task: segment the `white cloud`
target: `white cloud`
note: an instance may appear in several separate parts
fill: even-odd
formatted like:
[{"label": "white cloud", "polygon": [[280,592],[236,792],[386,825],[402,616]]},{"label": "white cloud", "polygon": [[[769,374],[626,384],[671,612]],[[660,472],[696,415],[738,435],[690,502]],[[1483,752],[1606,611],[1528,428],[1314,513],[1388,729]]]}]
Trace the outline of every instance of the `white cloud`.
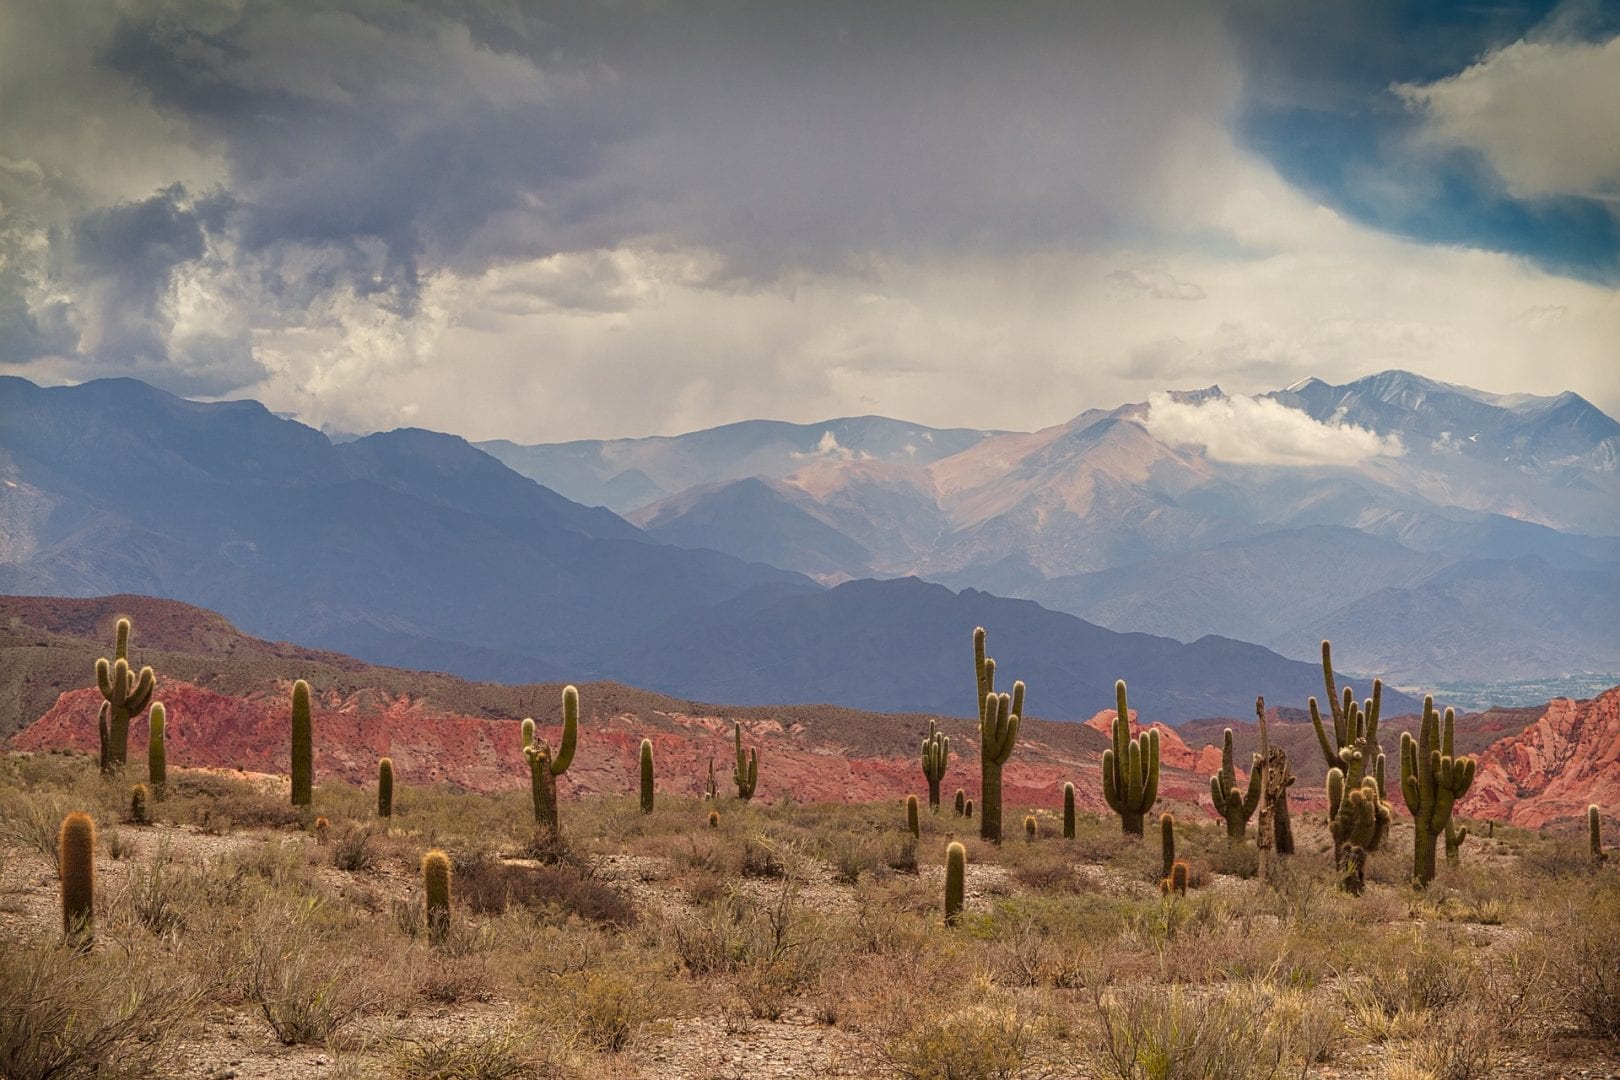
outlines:
[{"label": "white cloud", "polygon": [[1167,392],[1157,392],[1149,397],[1149,409],[1143,423],[1151,434],[1168,445],[1199,447],[1212,459],[1231,463],[1282,466],[1352,465],[1375,457],[1400,456],[1404,451],[1398,435],[1380,436],[1371,430],[1344,423],[1325,423],[1271,399],[1240,396],[1210,399],[1195,403],[1176,401]]},{"label": "white cloud", "polygon": [[1620,81],[1620,35],[1603,42],[1521,40],[1492,53],[1460,73],[1428,84],[1400,84],[1394,90],[1423,115],[1423,138],[1434,143],[1471,149],[1481,153],[1516,196],[1575,195],[1620,202]]}]

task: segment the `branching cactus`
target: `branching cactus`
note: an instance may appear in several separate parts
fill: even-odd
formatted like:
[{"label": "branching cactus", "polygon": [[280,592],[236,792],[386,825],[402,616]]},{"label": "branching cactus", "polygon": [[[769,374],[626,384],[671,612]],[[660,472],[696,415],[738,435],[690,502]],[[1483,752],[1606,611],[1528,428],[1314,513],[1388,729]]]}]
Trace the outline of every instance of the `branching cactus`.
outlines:
[{"label": "branching cactus", "polygon": [[964,904],[965,886],[966,849],[959,841],[948,844],[946,862],[945,896],[944,905],[946,926],[955,926],[959,923]]},{"label": "branching cactus", "polygon": [[734,721],[734,738],[735,752],[734,783],[737,789],[739,799],[746,802],[751,799],[756,790],[758,775],[758,761],[757,748],[750,748],[745,755],[742,739],[740,724]]},{"label": "branching cactus", "polygon": [[922,741],[921,754],[923,771],[928,784],[930,811],[937,813],[940,805],[940,785],[947,768],[949,756],[949,738],[938,731],[936,721],[930,720],[928,737]]},{"label": "branching cactus", "polygon": [[451,921],[451,862],[442,850],[432,849],[425,854],[422,861],[426,907],[426,915],[429,938],[435,944],[443,944],[448,934]]},{"label": "branching cactus", "polygon": [[291,803],[296,806],[306,806],[312,803],[313,760],[313,749],[310,692],[307,682],[301,679],[295,682],[292,693],[291,714]]},{"label": "branching cactus", "polygon": [[1596,803],[1588,806],[1587,819],[1589,835],[1590,858],[1593,866],[1600,866],[1605,862],[1607,857],[1602,846],[1600,807]]},{"label": "branching cactus", "polygon": [[88,949],[94,941],[94,899],[95,885],[94,862],[95,830],[93,821],[89,815],[81,812],[67,814],[61,825],[59,837],[60,877],[64,936],[69,944],[81,949]]},{"label": "branching cactus", "polygon": [[[1322,643],[1322,668],[1325,694],[1331,713],[1333,730],[1330,736],[1314,696],[1308,700],[1309,712],[1325,765],[1329,770],[1338,769],[1344,773],[1343,788],[1348,791],[1358,790],[1370,767],[1377,784],[1380,800],[1386,798],[1384,756],[1376,739],[1381,709],[1381,680],[1374,680],[1371,697],[1361,704],[1356,703],[1353,689],[1346,685],[1341,695],[1336,686],[1331,657],[1331,643],[1325,639]],[[1342,844],[1335,841],[1335,864],[1340,865],[1343,855]],[[1338,810],[1331,805],[1328,814],[1330,824]]]},{"label": "branching cactus", "polygon": [[1120,816],[1124,834],[1143,836],[1145,815],[1156,801],[1160,775],[1160,741],[1157,729],[1143,732],[1134,741],[1129,735],[1129,717],[1126,683],[1121,680],[1116,682],[1116,701],[1117,715],[1113,725],[1113,746],[1104,752],[1102,765],[1104,798],[1110,809]]},{"label": "branching cactus", "polygon": [[649,738],[644,738],[640,745],[639,757],[640,771],[640,786],[639,791],[641,811],[645,814],[652,814],[654,807],[654,771],[653,744]]},{"label": "branching cactus", "polygon": [[977,627],[973,636],[978,702],[981,767],[981,790],[980,837],[991,842],[1000,843],[1002,838],[1002,769],[1013,751],[1024,706],[1025,684],[1016,680],[1011,695],[994,692],[995,660],[986,656],[984,627]]},{"label": "branching cactus", "polygon": [[1336,767],[1328,773],[1327,789],[1330,806],[1335,808],[1329,824],[1336,850],[1342,852],[1341,866],[1343,871],[1341,886],[1352,894],[1360,895],[1364,889],[1366,857],[1378,849],[1387,835],[1392,819],[1391,805],[1380,798],[1376,780],[1371,777],[1363,777],[1360,786],[1345,792],[1345,773]]},{"label": "branching cactus", "polygon": [[1073,840],[1076,835],[1076,820],[1075,789],[1072,783],[1066,781],[1063,791],[1064,816],[1063,835],[1065,839]]},{"label": "branching cactus", "polygon": [[140,715],[150,703],[155,686],[155,675],[150,667],[142,667],[137,675],[130,667],[127,650],[131,631],[130,620],[120,618],[116,625],[115,658],[111,661],[101,657],[95,667],[98,686],[105,702],[98,719],[103,769],[121,768],[126,764],[129,723],[132,718]]},{"label": "branching cactus", "polygon": [[156,702],[151,705],[149,717],[148,759],[149,782],[154,797],[159,800],[165,798],[166,788],[166,713],[164,705],[160,702]]},{"label": "branching cactus", "polygon": [[379,760],[378,771],[378,818],[391,819],[392,810],[394,779],[394,772],[391,758],[385,756]]},{"label": "branching cactus", "polygon": [[906,810],[908,831],[914,839],[920,838],[920,806],[918,798],[914,793],[907,796]]},{"label": "branching cactus", "polygon": [[1454,803],[1468,791],[1474,779],[1476,763],[1473,757],[1454,757],[1454,711],[1447,707],[1442,720],[1434,708],[1432,696],[1426,696],[1419,738],[1414,740],[1409,732],[1403,732],[1401,743],[1401,783],[1404,800],[1413,816],[1416,833],[1414,844],[1414,883],[1421,888],[1434,878],[1437,841],[1450,830]]},{"label": "branching cactus", "polygon": [[1173,813],[1165,812],[1160,817],[1162,857],[1162,878],[1169,878],[1176,861],[1176,850]]},{"label": "branching cactus", "polygon": [[1254,813],[1260,801],[1261,770],[1251,766],[1246,790],[1240,794],[1237,786],[1234,759],[1234,731],[1226,727],[1223,739],[1222,765],[1220,771],[1211,778],[1211,795],[1215,811],[1225,820],[1229,841],[1240,844],[1245,840],[1247,823]]},{"label": "branching cactus", "polygon": [[555,833],[559,831],[557,788],[556,778],[566,772],[574,757],[577,741],[579,710],[578,690],[569,684],[563,691],[562,698],[564,719],[560,745],[554,752],[548,740],[537,738],[533,718],[526,718],[522,724],[523,752],[530,768],[532,800],[536,824]]}]

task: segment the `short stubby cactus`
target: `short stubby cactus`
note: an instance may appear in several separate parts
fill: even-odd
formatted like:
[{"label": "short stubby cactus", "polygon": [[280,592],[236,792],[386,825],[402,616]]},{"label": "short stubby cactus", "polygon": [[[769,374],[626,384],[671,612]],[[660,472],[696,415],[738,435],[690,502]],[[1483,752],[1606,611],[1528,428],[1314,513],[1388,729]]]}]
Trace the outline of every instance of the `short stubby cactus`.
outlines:
[{"label": "short stubby cactus", "polygon": [[975,804],[973,799],[969,798],[965,800],[964,809],[964,815],[965,819],[971,820],[974,815]]},{"label": "short stubby cactus", "polygon": [[644,738],[640,745],[639,757],[640,777],[639,791],[641,811],[645,814],[652,814],[654,807],[654,773],[653,744],[649,738]]},{"label": "short stubby cactus", "polygon": [[1073,840],[1076,835],[1076,822],[1075,789],[1073,783],[1065,782],[1063,790],[1063,835],[1065,839]]},{"label": "short stubby cactus", "polygon": [[956,816],[962,816],[964,813],[966,798],[964,789],[958,788],[955,793],[954,800],[954,812]]},{"label": "short stubby cactus", "polygon": [[59,836],[60,877],[64,936],[69,943],[79,948],[89,948],[93,941],[95,875],[94,866],[95,827],[90,815],[80,812],[67,814],[61,825]]},{"label": "short stubby cactus", "polygon": [[708,817],[708,823],[710,828],[718,828],[720,824],[720,816],[716,810],[711,810]]},{"label": "short stubby cactus", "polygon": [[1229,842],[1240,844],[1245,840],[1247,823],[1259,805],[1261,772],[1256,763],[1251,765],[1246,789],[1240,793],[1237,785],[1234,758],[1234,731],[1226,727],[1223,738],[1222,763],[1219,773],[1211,777],[1211,796],[1215,810],[1225,821]]},{"label": "short stubby cactus", "polygon": [[426,919],[430,940],[435,944],[442,944],[448,934],[451,920],[451,862],[443,850],[433,849],[425,854],[422,861],[426,909]]},{"label": "short stubby cactus", "polygon": [[149,717],[148,756],[149,783],[155,798],[160,800],[164,798],[166,791],[166,711],[162,702],[156,702],[151,705]]},{"label": "short stubby cactus", "polygon": [[1126,683],[1121,680],[1116,682],[1116,718],[1112,728],[1113,746],[1104,752],[1102,765],[1104,798],[1107,804],[1120,817],[1124,834],[1143,836],[1145,815],[1156,802],[1160,775],[1160,739],[1157,729],[1144,732],[1131,740]]},{"label": "short stubby cactus", "polygon": [[1604,863],[1607,857],[1602,846],[1600,807],[1596,804],[1588,806],[1587,814],[1590,854],[1590,860],[1595,867]]},{"label": "short stubby cactus", "polygon": [[1187,891],[1190,875],[1190,871],[1187,863],[1176,861],[1161,881],[1161,892],[1168,896],[1172,895],[1185,896]]},{"label": "short stubby cactus", "polygon": [[140,715],[150,703],[155,687],[155,675],[150,667],[142,667],[138,674],[131,668],[128,659],[128,645],[132,626],[127,618],[117,620],[114,660],[100,658],[95,665],[98,686],[105,701],[98,718],[102,771],[126,765],[129,724],[132,718]]},{"label": "short stubby cactus", "polygon": [[1173,814],[1166,812],[1160,816],[1162,860],[1162,878],[1168,878],[1176,862],[1176,849]]},{"label": "short stubby cactus", "polygon": [[394,772],[391,758],[385,756],[379,760],[378,771],[378,797],[377,812],[379,817],[386,819],[391,818],[392,813],[394,778]]},{"label": "short stubby cactus", "polygon": [[1002,769],[1014,749],[1024,707],[1025,686],[1022,681],[1015,681],[1011,695],[994,692],[995,660],[986,655],[986,632],[982,626],[974,630],[973,639],[976,676],[981,758],[980,838],[998,844],[1002,838]]},{"label": "short stubby cactus", "polygon": [[1026,839],[1032,841],[1036,839],[1038,835],[1038,820],[1034,814],[1028,814],[1024,820],[1024,828]]},{"label": "short stubby cactus", "polygon": [[949,738],[938,731],[936,721],[929,720],[929,736],[922,741],[921,756],[923,772],[928,785],[930,810],[937,813],[940,805],[940,786],[947,768],[949,756]]},{"label": "short stubby cactus", "polygon": [[965,886],[966,848],[959,842],[952,842],[947,847],[944,909],[946,926],[954,926],[959,923],[964,904]]},{"label": "short stubby cactus", "polygon": [[1454,803],[1468,791],[1474,779],[1476,764],[1473,757],[1454,757],[1454,712],[1450,707],[1445,710],[1443,721],[1436,712],[1431,696],[1426,696],[1419,738],[1413,739],[1409,732],[1403,732],[1401,743],[1401,781],[1403,797],[1414,818],[1414,883],[1421,888],[1434,878],[1437,841],[1450,829]]},{"label": "short stubby cactus", "polygon": [[579,708],[578,690],[569,684],[562,692],[563,726],[560,745],[554,752],[549,742],[537,737],[534,721],[527,717],[522,724],[523,753],[530,769],[533,810],[537,825],[554,833],[559,830],[556,778],[567,770],[573,759],[577,743]]},{"label": "short stubby cactus", "polygon": [[908,830],[913,838],[920,838],[920,811],[919,800],[915,794],[910,794],[907,798],[906,809]]},{"label": "short stubby cactus", "polygon": [[149,800],[149,790],[147,785],[137,783],[131,787],[129,820],[131,824],[144,825],[150,823]]},{"label": "short stubby cactus", "polygon": [[1445,856],[1448,864],[1456,865],[1460,863],[1461,848],[1469,834],[1468,826],[1457,826],[1449,823],[1444,833],[1445,847]]},{"label": "short stubby cactus", "polygon": [[310,692],[307,682],[301,679],[295,682],[292,693],[291,712],[291,803],[296,806],[306,806],[312,803],[313,764],[313,749]]},{"label": "short stubby cactus", "polygon": [[739,800],[746,802],[751,799],[757,787],[758,771],[758,759],[757,748],[750,748],[745,755],[742,739],[740,724],[734,721],[734,741],[735,755],[734,780]]}]

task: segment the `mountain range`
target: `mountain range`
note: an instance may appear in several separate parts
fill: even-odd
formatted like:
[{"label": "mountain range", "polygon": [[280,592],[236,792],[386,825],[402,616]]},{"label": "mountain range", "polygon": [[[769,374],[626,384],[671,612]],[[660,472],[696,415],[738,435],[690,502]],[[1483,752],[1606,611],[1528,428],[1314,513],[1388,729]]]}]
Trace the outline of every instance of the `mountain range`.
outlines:
[{"label": "mountain range", "polygon": [[[1292,657],[1309,658],[1324,635],[1335,639],[1342,664],[1410,684],[1620,671],[1620,501],[1620,424],[1577,395],[1496,395],[1393,370],[1337,386],[1313,378],[1256,398],[1231,399],[1216,386],[1083,414],[1037,432],[937,430],[875,416],[796,426],[761,420],[670,438],[537,445],[480,444],[523,474],[581,499],[617,509],[654,539],[792,569],[825,582],[914,575],[950,586],[1033,600],[1113,630],[1195,641],[1210,634],[1258,642]],[[1221,444],[1179,438],[1174,420],[1218,433]],[[1259,454],[1276,433],[1260,420],[1294,431],[1300,441]],[[1353,456],[1322,454],[1310,439],[1359,449]]]},{"label": "mountain range", "polygon": [[576,504],[454,436],[404,428],[340,443],[252,402],[198,403],[123,378],[52,389],[0,378],[0,591],[76,597],[129,593],[172,598],[216,610],[250,633],[382,663],[508,682],[611,679],[666,693],[745,704],[816,702],[870,708],[972,712],[972,689],[959,674],[974,625],[985,625],[1007,675],[1030,680],[1035,715],[1082,720],[1110,702],[1115,678],[1129,679],[1136,705],[1158,721],[1250,715],[1255,695],[1298,704],[1319,685],[1315,666],[1216,635],[1187,643],[1143,634],[1120,634],[1029,602],[900,578],[849,581],[830,589],[800,573],[712,550],[667,544],[609,510]]},{"label": "mountain range", "polygon": [[[0,597],[0,744],[23,751],[93,750],[100,697],[91,674],[94,658],[105,653],[118,615],[133,617],[132,659],[158,669],[158,696],[166,705],[169,767],[212,767],[284,775],[290,749],[289,696],[293,679],[306,678],[313,689],[317,775],[364,785],[373,781],[378,757],[390,756],[399,779],[408,784],[442,783],[479,791],[512,790],[528,783],[520,748],[519,718],[532,715],[544,729],[560,723],[560,684],[500,685],[365,664],[344,655],[255,639],[216,614],[171,601],[125,596],[91,599]],[[856,802],[891,800],[921,784],[915,745],[933,720],[953,741],[945,789],[978,794],[975,723],[957,716],[866,712],[831,706],[735,706],[676,699],[612,683],[584,683],[578,757],[559,783],[565,795],[629,792],[634,786],[642,737],[655,742],[660,791],[697,796],[710,759],[724,777],[735,722],[760,753],[761,797]],[[1458,719],[1458,750],[1480,756],[1479,778],[1459,812],[1530,827],[1583,818],[1588,802],[1613,807],[1620,798],[1614,751],[1620,743],[1620,686],[1584,702],[1561,699],[1537,708],[1466,714]],[[1057,807],[1064,782],[1074,782],[1081,809],[1106,814],[1098,778],[1113,711],[1105,708],[1082,723],[1027,721],[1004,776],[1004,795],[1014,807]],[[1160,728],[1163,808],[1211,821],[1207,777],[1219,768],[1222,721]],[[1325,808],[1324,768],[1310,724],[1296,708],[1268,708],[1269,735],[1288,751],[1300,781],[1290,791],[1296,814]],[[1236,722],[1239,777],[1256,742],[1253,722]],[[1392,748],[1414,718],[1386,717],[1380,739]],[[138,717],[130,730],[132,761],[144,756],[147,723]],[[1147,719],[1133,709],[1133,730]]]}]

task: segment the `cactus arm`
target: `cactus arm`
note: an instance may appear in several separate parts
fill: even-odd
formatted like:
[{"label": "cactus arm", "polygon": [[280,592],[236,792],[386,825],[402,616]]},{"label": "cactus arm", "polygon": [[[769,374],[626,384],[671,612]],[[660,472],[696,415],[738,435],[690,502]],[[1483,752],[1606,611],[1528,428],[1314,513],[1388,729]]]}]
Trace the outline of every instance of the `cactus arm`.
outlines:
[{"label": "cactus arm", "polygon": [[1011,714],[1015,717],[1021,717],[1025,711],[1025,685],[1022,680],[1016,680],[1013,686],[1010,709]]},{"label": "cactus arm", "polygon": [[534,742],[535,724],[533,718],[525,718],[522,722],[521,728],[522,746],[526,750],[532,746]]},{"label": "cactus arm", "polygon": [[1123,813],[1123,805],[1119,793],[1118,762],[1113,749],[1109,749],[1104,752],[1102,764],[1104,795],[1107,804],[1114,813]]},{"label": "cactus arm", "polygon": [[134,689],[126,698],[126,708],[131,716],[137,716],[146,709],[152,697],[155,687],[155,675],[151,667],[143,667],[140,671],[137,684]]},{"label": "cactus arm", "polygon": [[127,659],[128,651],[128,646],[131,630],[130,620],[126,618],[121,618],[116,621],[115,628],[115,658]]},{"label": "cactus arm", "polygon": [[113,693],[111,681],[111,664],[105,657],[97,660],[95,667],[98,686],[103,697],[110,702],[113,697]]},{"label": "cactus arm", "polygon": [[1148,731],[1147,774],[1142,794],[1141,811],[1146,813],[1156,801],[1160,778],[1160,739],[1158,729]]},{"label": "cactus arm", "polygon": [[576,746],[579,715],[579,701],[578,690],[570,684],[563,689],[563,699],[564,721],[560,744],[552,761],[551,768],[553,775],[561,775],[568,769],[574,757]]}]

